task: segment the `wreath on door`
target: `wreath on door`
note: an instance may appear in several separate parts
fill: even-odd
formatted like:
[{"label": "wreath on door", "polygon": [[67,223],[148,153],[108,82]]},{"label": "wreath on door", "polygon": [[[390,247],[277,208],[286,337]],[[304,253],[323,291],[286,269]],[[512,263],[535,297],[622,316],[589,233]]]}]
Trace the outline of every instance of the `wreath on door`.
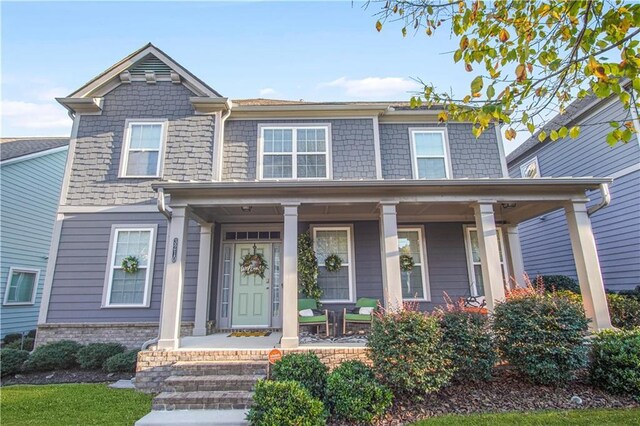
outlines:
[{"label": "wreath on door", "polygon": [[264,257],[261,253],[256,253],[256,247],[254,244],[253,249],[253,253],[250,253],[244,256],[240,264],[241,270],[244,276],[256,275],[263,279],[265,278],[265,273],[268,268],[268,265]]},{"label": "wreath on door", "polygon": [[124,271],[125,272],[129,274],[135,274],[139,269],[139,260],[137,257],[133,256],[126,256],[122,261],[121,266]]}]

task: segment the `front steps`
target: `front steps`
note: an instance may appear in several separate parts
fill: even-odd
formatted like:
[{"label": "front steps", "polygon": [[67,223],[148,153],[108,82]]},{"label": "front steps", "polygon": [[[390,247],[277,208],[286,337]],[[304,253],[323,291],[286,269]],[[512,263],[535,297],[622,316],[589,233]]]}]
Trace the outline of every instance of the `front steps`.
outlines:
[{"label": "front steps", "polygon": [[[137,422],[135,426],[144,426],[168,424],[194,425],[237,424],[246,424],[244,418],[252,403],[253,393],[256,382],[267,376],[267,366],[266,362],[238,361],[208,361],[204,362],[176,362],[171,368],[171,374],[162,384],[162,391],[154,399],[152,405],[153,411]],[[179,417],[179,422],[175,423]]]}]

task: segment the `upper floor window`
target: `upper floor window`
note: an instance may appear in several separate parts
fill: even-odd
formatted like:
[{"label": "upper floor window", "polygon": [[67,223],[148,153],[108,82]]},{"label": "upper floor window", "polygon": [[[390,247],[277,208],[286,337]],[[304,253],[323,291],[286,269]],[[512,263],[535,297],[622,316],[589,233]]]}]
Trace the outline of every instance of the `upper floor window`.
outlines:
[{"label": "upper floor window", "polygon": [[520,167],[521,177],[526,178],[538,178],[541,176],[540,173],[538,161],[537,157],[533,157],[533,158],[524,163]]},{"label": "upper floor window", "polygon": [[124,145],[123,150],[123,157],[120,176],[130,178],[137,178],[160,177],[163,158],[163,151],[166,128],[166,121],[146,120],[144,121],[129,121],[126,128]]},{"label": "upper floor window", "polygon": [[261,127],[260,136],[260,144],[259,167],[261,179],[325,179],[330,178],[329,135],[329,125],[320,126],[283,126],[273,127],[267,126]]},{"label": "upper floor window", "polygon": [[35,295],[39,277],[39,270],[35,269],[29,269],[15,268],[11,267],[9,271],[4,300],[4,305],[18,305],[33,304],[35,300]]},{"label": "upper floor window", "polygon": [[446,129],[410,129],[412,155],[413,175],[415,179],[437,179],[450,178],[450,166]]}]

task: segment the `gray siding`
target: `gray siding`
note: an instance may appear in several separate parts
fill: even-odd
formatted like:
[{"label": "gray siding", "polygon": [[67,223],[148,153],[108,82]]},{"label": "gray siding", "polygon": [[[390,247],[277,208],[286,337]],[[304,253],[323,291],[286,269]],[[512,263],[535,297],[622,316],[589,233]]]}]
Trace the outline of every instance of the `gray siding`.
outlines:
[{"label": "gray siding", "polygon": [[0,196],[0,304],[4,302],[8,279],[8,274],[11,267],[35,269],[40,271],[39,280],[36,284],[35,302],[31,305],[4,305],[0,311],[1,337],[8,333],[28,331],[36,327],[44,282],[53,226],[55,219],[67,154],[67,150],[0,166],[0,181],[2,185]]},{"label": "gray siding", "polygon": [[[541,176],[611,176],[626,168],[640,165],[640,146],[635,136],[631,142],[611,147],[605,142],[606,135],[611,129],[607,122],[611,120],[626,121],[629,117],[620,104],[615,103],[604,106],[582,123],[580,136],[575,140],[565,139],[538,145],[510,163],[509,170],[511,177],[521,177],[520,165],[537,155]],[[591,219],[598,250],[605,286],[611,290],[620,290],[640,285],[640,190],[640,170],[615,179],[611,186],[612,202],[610,206],[596,213]],[[534,219],[519,225],[525,268],[530,275],[541,274],[562,274],[576,278],[576,273],[566,221],[563,210],[546,215],[543,220]],[[601,198],[597,192],[588,195],[597,203]]]},{"label": "gray siding", "polygon": [[331,123],[333,174],[334,179],[376,179],[374,138],[373,133],[373,119],[346,119],[318,120],[232,120],[226,122],[223,161],[224,162],[222,180],[256,180],[258,129],[258,124],[297,123],[313,123],[322,124]]},{"label": "gray siding", "polygon": [[[66,216],[63,224],[53,280],[47,323],[106,322],[155,322],[159,320],[167,230],[166,219],[160,213],[94,213]],[[151,284],[151,302],[149,308],[101,308],[105,277],[108,260],[110,233],[113,224],[157,224],[155,260]],[[198,262],[199,238],[199,228],[195,222],[191,222],[189,227],[182,321],[193,321],[194,317]]]},{"label": "gray siding", "polygon": [[209,115],[195,115],[189,99],[194,94],[181,85],[168,82],[159,82],[153,85],[142,82],[121,85],[105,96],[102,115],[85,115],[80,118],[73,166],[69,184],[67,203],[71,205],[97,205],[154,203],[154,194],[149,184],[155,179],[118,179],[126,119],[165,118],[168,122],[163,179],[180,181],[199,180],[211,180],[214,131],[214,117]]},{"label": "gray siding", "polygon": [[[495,131],[491,128],[485,132],[477,139],[471,134],[471,124],[455,123],[450,123],[445,126],[448,133],[453,178],[497,178],[502,177],[502,169],[500,159],[500,153]],[[380,124],[380,135],[382,174],[384,179],[412,179],[411,154],[409,128],[416,127],[430,127],[434,124],[417,123],[413,124]]]}]

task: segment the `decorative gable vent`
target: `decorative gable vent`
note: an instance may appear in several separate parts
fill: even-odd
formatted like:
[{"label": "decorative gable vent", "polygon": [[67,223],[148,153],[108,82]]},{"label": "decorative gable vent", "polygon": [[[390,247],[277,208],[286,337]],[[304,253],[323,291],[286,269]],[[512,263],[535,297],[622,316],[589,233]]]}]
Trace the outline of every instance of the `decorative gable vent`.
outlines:
[{"label": "decorative gable vent", "polygon": [[129,72],[134,79],[148,80],[147,74],[154,73],[157,80],[170,80],[172,69],[159,59],[153,55],[151,53],[128,69]]}]

